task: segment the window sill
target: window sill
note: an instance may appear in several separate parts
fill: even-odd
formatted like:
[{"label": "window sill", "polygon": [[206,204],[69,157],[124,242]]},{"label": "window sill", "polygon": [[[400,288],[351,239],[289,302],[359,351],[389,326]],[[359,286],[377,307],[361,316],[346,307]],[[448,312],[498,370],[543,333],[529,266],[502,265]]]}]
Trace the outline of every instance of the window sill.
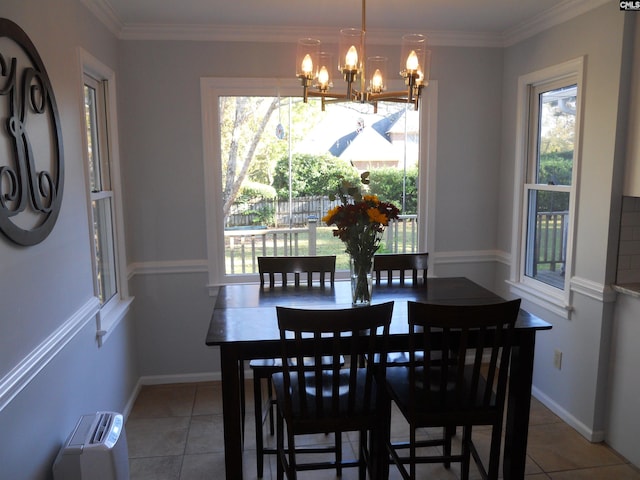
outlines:
[{"label": "window sill", "polygon": [[97,328],[96,335],[99,347],[102,347],[103,345],[128,312],[135,297],[130,297],[110,302],[98,312],[97,319]]},{"label": "window sill", "polygon": [[573,308],[572,306],[567,304],[563,296],[557,296],[551,295],[547,292],[519,282],[507,281],[507,284],[510,285],[510,292],[547,310],[564,319],[568,319]]}]

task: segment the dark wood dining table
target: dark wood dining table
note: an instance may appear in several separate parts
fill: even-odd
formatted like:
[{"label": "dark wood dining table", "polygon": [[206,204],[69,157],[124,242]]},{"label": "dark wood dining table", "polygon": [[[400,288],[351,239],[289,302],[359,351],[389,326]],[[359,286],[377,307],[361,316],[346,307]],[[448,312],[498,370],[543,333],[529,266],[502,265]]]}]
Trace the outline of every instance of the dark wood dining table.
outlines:
[{"label": "dark wood dining table", "polygon": [[[231,284],[220,287],[206,339],[206,345],[220,347],[226,480],[242,480],[242,461],[243,439],[240,398],[240,370],[246,360],[277,357],[281,352],[275,307],[279,305],[300,308],[351,308],[350,282],[336,281],[335,286],[263,287],[257,284]],[[551,324],[521,309],[516,325],[516,344],[512,350],[505,430],[503,469],[504,480],[524,478],[536,332],[551,329]],[[389,346],[392,351],[406,351],[408,341],[407,302],[412,301],[448,304],[485,304],[505,300],[489,290],[464,277],[445,278],[434,277],[421,284],[402,286],[398,284],[374,286],[373,304],[394,301],[394,310],[390,331]]]}]

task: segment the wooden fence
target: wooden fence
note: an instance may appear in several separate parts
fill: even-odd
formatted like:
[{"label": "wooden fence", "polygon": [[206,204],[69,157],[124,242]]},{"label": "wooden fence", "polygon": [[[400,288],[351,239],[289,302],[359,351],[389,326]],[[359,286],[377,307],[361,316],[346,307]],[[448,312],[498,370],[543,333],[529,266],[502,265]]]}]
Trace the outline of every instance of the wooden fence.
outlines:
[{"label": "wooden fence", "polygon": [[[314,255],[318,254],[318,217],[312,216],[307,219],[307,225],[299,228],[259,228],[229,229],[225,231],[225,250],[226,274],[242,274],[257,273],[257,257],[266,255],[281,256]],[[390,253],[405,252],[409,253],[417,251],[418,241],[418,234],[417,215],[400,215],[399,219],[391,222],[385,231],[383,239],[386,251]],[[336,254],[341,252],[332,252]]]},{"label": "wooden fence", "polygon": [[276,228],[291,227],[303,227],[307,225],[308,219],[314,217],[320,219],[332,208],[338,204],[339,200],[330,201],[328,196],[312,196],[310,197],[298,197],[291,200],[264,199],[243,203],[234,204],[226,220],[226,228],[234,228],[254,226],[268,226]]}]

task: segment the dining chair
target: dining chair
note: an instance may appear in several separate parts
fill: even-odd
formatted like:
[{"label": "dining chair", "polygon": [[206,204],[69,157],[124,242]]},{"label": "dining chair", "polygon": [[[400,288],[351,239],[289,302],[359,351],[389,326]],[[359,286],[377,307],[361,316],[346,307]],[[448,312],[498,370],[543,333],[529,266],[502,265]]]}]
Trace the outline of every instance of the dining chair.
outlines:
[{"label": "dining chair", "polygon": [[398,277],[401,285],[405,285],[405,277],[407,272],[411,272],[412,285],[417,286],[420,279],[423,285],[427,281],[428,261],[428,253],[423,253],[374,254],[374,263],[373,267],[376,285],[384,283],[384,275],[386,272],[386,283],[390,285],[393,281],[394,277]]},{"label": "dining chair", "polygon": [[[377,400],[384,389],[385,354],[394,302],[370,306],[335,310],[313,310],[276,307],[282,348],[283,370],[273,375],[277,406],[277,480],[283,480],[285,473],[289,480],[296,480],[298,471],[336,468],[339,477],[344,467],[359,467],[359,480],[365,480],[371,457],[368,442],[368,432],[385,428],[386,421],[379,413]],[[295,443],[298,435],[319,434],[334,431],[337,439],[344,432],[360,432],[357,459],[343,460],[340,443],[326,447],[327,451],[335,452],[335,461],[303,463],[296,456],[305,451]],[[358,359],[360,354],[365,353],[372,359],[375,352],[381,352],[381,362],[366,362],[362,367]],[[316,368],[306,368],[303,360],[310,357]],[[323,358],[331,357],[331,366],[323,362]]]},{"label": "dining chair", "polygon": [[[428,269],[428,253],[422,253],[374,254],[374,263],[373,267],[376,285],[392,285],[394,277],[399,278],[400,285],[405,285],[405,275],[410,274],[412,281],[412,286],[426,286],[427,273]],[[408,352],[389,352],[387,360],[387,365],[400,364],[406,364],[408,361]]]},{"label": "dining chair", "polygon": [[[328,283],[333,288],[335,281],[335,272],[336,256],[331,254],[326,256],[265,256],[257,257],[261,286],[265,287],[265,278],[268,278],[268,288],[284,288],[291,284],[290,280],[293,276],[293,286],[305,285],[310,287],[318,284],[322,287]],[[274,415],[275,401],[271,381],[271,376],[282,369],[281,358],[268,358],[251,360],[250,365],[253,376],[255,429],[256,436],[257,472],[259,478],[263,477],[264,465],[264,455],[277,453],[274,448],[265,448],[263,425],[268,418],[270,435],[274,435]],[[266,409],[263,400],[262,380],[266,381],[267,391],[267,405]],[[243,386],[243,378],[244,372],[241,373],[241,382]],[[242,402],[244,406],[244,395],[241,391]]]},{"label": "dining chair", "polygon": [[[503,416],[510,355],[520,303],[520,299],[483,305],[443,305],[408,302],[409,341],[410,363],[404,366],[388,366],[386,373],[386,384],[389,397],[409,424],[409,442],[386,439],[387,448],[392,462],[405,480],[416,479],[416,465],[423,463],[442,463],[448,469],[451,462],[461,462],[461,480],[467,480],[469,476],[470,458],[473,458],[483,479],[498,479]],[[472,440],[472,426],[487,425],[492,428],[488,468],[484,465]],[[443,427],[443,436],[438,439],[418,439],[417,430],[424,427]],[[461,452],[452,454],[452,433],[458,426],[462,427]],[[418,447],[442,446],[442,454],[426,456],[423,451],[418,455]],[[438,361],[432,361],[434,351],[441,357]]]},{"label": "dining chair", "polygon": [[335,278],[335,269],[336,255],[328,255],[326,256],[264,256],[258,257],[258,267],[261,285],[265,286],[265,275],[269,280],[269,287],[276,286],[278,276],[282,286],[288,286],[290,275],[294,276],[294,285],[299,287],[301,274],[306,275],[306,285],[312,285],[314,273],[318,275],[320,285],[324,286],[326,282],[326,277],[329,277],[329,283],[333,286]]}]

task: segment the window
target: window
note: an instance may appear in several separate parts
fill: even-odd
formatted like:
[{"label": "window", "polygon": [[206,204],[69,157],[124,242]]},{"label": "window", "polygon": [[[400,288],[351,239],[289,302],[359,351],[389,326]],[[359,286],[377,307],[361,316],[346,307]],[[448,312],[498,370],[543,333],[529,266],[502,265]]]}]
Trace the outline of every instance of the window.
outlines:
[{"label": "window", "polygon": [[522,126],[518,143],[523,146],[519,158],[522,179],[518,191],[522,213],[519,222],[521,231],[515,251],[519,253],[519,265],[513,269],[513,285],[541,301],[549,302],[566,313],[569,302],[569,286],[571,267],[571,249],[574,218],[575,189],[577,176],[579,119],[579,105],[582,61],[574,61],[551,69],[521,78],[520,93]]},{"label": "window", "polygon": [[92,252],[93,253],[94,291],[99,303],[99,311],[97,317],[97,336],[100,344],[105,341],[108,335],[122,318],[129,304],[126,282],[121,281],[124,268],[124,250],[121,221],[122,215],[117,199],[119,170],[117,159],[117,138],[115,134],[115,92],[113,74],[86,54],[81,53],[83,64],[83,97],[85,128],[87,185],[90,207],[89,215]]},{"label": "window", "polygon": [[426,250],[425,232],[419,230],[421,214],[419,197],[425,183],[419,148],[421,113],[404,104],[380,102],[375,113],[372,106],[350,103],[327,104],[323,112],[318,99],[310,99],[308,105],[302,102],[298,82],[245,79],[203,79],[203,132],[207,186],[208,247],[211,283],[257,280],[257,257],[263,255],[298,255],[337,254],[337,270],[348,271],[348,260],[342,243],[320,219],[336,204],[328,197],[342,178],[358,183],[361,172],[370,171],[370,192],[402,208],[401,221],[386,229],[382,251],[395,252]]},{"label": "window", "polygon": [[89,175],[89,184],[92,214],[93,230],[95,271],[97,295],[102,307],[117,294],[113,217],[113,192],[111,188],[111,179],[107,138],[104,83],[85,75],[84,92],[84,99],[86,126],[87,154]]}]

